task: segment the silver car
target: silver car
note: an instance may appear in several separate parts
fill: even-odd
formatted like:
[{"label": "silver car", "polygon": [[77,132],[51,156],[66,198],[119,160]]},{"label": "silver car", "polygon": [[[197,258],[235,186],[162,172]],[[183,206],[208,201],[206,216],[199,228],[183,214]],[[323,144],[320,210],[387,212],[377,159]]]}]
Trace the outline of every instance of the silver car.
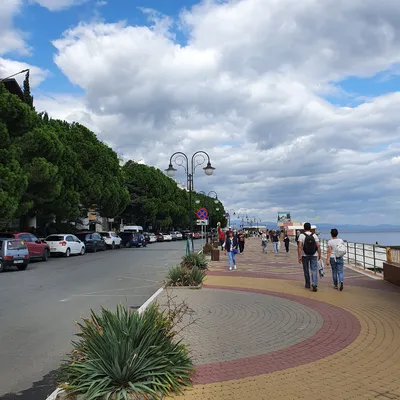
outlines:
[{"label": "silver car", "polygon": [[18,270],[25,270],[29,264],[30,258],[28,249],[25,243],[18,239],[14,239],[0,238],[0,272],[3,272],[7,269],[14,266],[18,268]]}]

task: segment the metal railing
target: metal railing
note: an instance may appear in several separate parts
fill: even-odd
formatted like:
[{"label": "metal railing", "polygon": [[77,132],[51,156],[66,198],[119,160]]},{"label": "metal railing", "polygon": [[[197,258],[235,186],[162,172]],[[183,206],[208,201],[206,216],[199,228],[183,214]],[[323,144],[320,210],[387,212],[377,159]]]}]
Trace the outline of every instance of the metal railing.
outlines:
[{"label": "metal railing", "polygon": [[[350,242],[345,242],[348,251],[344,257],[348,264],[352,264],[359,267],[363,267],[364,270],[368,270],[381,274],[383,271],[383,262],[396,263],[400,263],[400,249],[397,248],[385,247],[378,245]],[[321,248],[322,252],[326,253],[328,248],[328,240],[324,239],[320,239]]]}]

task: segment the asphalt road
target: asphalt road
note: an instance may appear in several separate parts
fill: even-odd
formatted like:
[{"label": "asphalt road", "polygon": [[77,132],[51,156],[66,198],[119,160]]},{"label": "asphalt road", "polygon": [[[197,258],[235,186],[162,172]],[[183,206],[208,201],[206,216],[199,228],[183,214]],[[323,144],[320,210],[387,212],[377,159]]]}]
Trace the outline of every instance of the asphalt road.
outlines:
[{"label": "asphalt road", "polygon": [[[165,243],[154,243],[143,249],[121,249],[65,258],[55,258],[45,262],[32,262],[26,271],[11,271],[0,274],[0,400],[43,400],[54,388],[55,370],[60,366],[60,361],[71,348],[70,343],[76,330],[74,322],[87,315],[91,309],[99,310],[101,306],[112,309],[118,304],[123,303],[135,308],[139,307],[160,287],[169,267],[178,263],[185,251],[185,241]],[[196,247],[200,246],[200,241],[196,241]]]}]

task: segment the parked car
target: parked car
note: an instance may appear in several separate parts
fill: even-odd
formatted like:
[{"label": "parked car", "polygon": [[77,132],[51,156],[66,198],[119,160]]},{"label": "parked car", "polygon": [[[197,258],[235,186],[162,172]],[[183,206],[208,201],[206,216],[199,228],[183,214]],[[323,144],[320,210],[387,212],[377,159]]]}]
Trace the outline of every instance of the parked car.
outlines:
[{"label": "parked car", "polygon": [[26,245],[28,249],[29,253],[30,260],[35,259],[40,259],[44,261],[47,261],[50,255],[50,249],[47,243],[42,240],[40,240],[34,235],[30,233],[23,232],[19,233],[9,233],[0,233],[0,238],[4,238],[17,239],[23,241]]},{"label": "parked car", "polygon": [[201,234],[198,232],[194,232],[193,234],[193,238],[196,239],[200,239],[201,238]]},{"label": "parked car", "polygon": [[49,245],[51,254],[64,255],[66,258],[73,254],[78,255],[84,255],[86,250],[85,244],[79,238],[74,235],[70,234],[58,234],[56,235],[52,235],[48,236],[45,240],[48,245]]},{"label": "parked car", "polygon": [[128,248],[135,247],[140,247],[141,243],[139,239],[139,235],[135,232],[129,232],[123,231],[125,232],[120,232],[119,235],[121,239],[121,244],[126,247]]},{"label": "parked car", "polygon": [[106,244],[109,248],[114,249],[115,247],[120,248],[121,248],[121,241],[122,241],[120,237],[117,233],[110,231],[108,232],[101,232],[100,234],[104,240]]},{"label": "parked car", "polygon": [[153,233],[145,233],[146,241],[147,239],[148,243],[152,243],[157,242],[157,236]]},{"label": "parked car", "polygon": [[186,230],[184,231],[183,232],[183,238],[186,239],[190,238],[191,236],[191,235],[190,231]]},{"label": "parked car", "polygon": [[177,237],[176,232],[170,232],[170,235],[172,239],[172,241],[176,241],[177,239]]},{"label": "parked car", "polygon": [[96,232],[80,232],[76,234],[77,238],[83,242],[87,251],[96,252],[99,250],[107,250],[107,246],[104,240],[100,234]]},{"label": "parked car", "polygon": [[177,231],[175,232],[177,239],[178,240],[182,240],[183,238],[183,234],[181,232]]},{"label": "parked car", "polygon": [[173,240],[171,235],[167,233],[162,233],[162,235],[164,239],[164,241],[171,241]]},{"label": "parked car", "polygon": [[156,236],[157,240],[157,242],[162,242],[164,241],[164,237],[162,233],[158,233]]},{"label": "parked car", "polygon": [[7,239],[3,238],[5,239],[0,239],[0,272],[4,272],[8,267],[16,266],[20,271],[26,269],[28,265],[30,260],[29,251],[24,241],[16,239]]}]

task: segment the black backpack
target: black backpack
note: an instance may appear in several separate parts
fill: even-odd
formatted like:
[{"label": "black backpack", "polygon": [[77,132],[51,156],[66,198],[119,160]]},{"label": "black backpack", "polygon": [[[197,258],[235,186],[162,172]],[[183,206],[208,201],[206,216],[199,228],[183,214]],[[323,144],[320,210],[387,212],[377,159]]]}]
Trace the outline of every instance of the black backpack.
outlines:
[{"label": "black backpack", "polygon": [[308,235],[306,234],[305,233],[305,238],[303,246],[303,250],[305,254],[309,256],[313,256],[317,250],[317,247],[315,239],[313,234]]}]

